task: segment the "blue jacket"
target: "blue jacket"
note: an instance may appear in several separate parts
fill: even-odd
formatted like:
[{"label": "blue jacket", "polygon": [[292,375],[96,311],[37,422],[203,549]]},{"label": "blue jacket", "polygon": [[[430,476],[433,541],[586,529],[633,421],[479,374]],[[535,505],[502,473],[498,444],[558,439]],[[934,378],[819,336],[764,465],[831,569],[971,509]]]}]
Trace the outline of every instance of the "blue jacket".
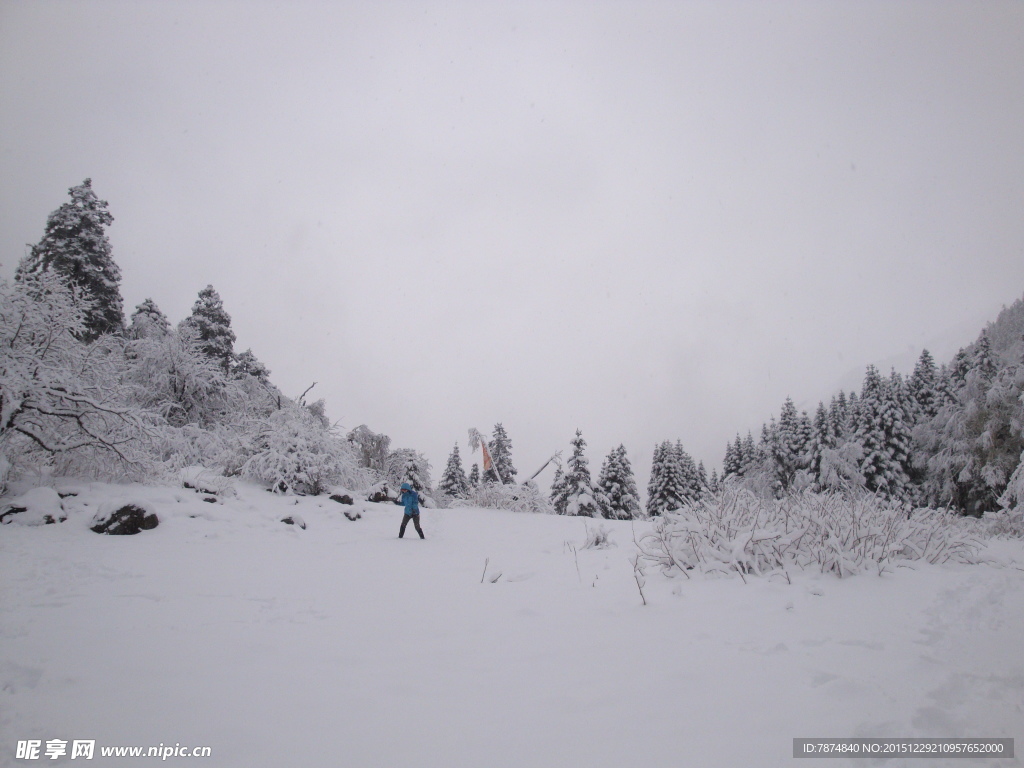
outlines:
[{"label": "blue jacket", "polygon": [[405,515],[418,515],[420,511],[419,508],[419,501],[417,492],[412,489],[408,484],[403,484],[402,491],[401,501],[405,508]]}]

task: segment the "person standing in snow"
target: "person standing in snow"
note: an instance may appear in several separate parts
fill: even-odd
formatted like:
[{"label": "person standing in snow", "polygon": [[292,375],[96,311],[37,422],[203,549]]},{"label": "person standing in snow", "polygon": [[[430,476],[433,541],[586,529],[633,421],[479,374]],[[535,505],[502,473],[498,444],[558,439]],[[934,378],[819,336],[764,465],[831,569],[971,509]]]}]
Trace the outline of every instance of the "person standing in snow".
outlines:
[{"label": "person standing in snow", "polygon": [[401,501],[405,508],[399,534],[399,538],[403,538],[405,530],[411,518],[421,539],[425,538],[423,531],[420,525],[419,514],[420,516],[418,493],[413,489],[409,483],[403,483],[401,487],[402,492]]}]

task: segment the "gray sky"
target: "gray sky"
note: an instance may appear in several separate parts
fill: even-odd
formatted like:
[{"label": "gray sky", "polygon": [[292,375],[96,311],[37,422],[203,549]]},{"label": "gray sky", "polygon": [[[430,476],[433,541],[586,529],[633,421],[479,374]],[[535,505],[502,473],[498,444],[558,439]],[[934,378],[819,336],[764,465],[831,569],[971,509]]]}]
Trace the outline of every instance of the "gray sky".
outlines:
[{"label": "gray sky", "polygon": [[466,429],[506,425],[521,476],[527,476],[582,428],[595,474],[606,452],[623,441],[645,484],[651,451],[661,439],[680,439],[695,458],[720,468],[725,442],[776,414],[787,394],[808,411],[842,385],[855,386],[870,361],[907,369],[925,345],[943,362],[1024,288],[1024,2],[510,3],[0,2],[0,271],[7,277],[70,187],[89,177],[117,220],[110,230],[127,310],[150,296],[175,323],[209,282],[221,293],[242,349],[251,346],[285,392],[296,396],[311,383],[346,429],[363,423],[429,455],[437,479],[456,440],[467,458]]}]

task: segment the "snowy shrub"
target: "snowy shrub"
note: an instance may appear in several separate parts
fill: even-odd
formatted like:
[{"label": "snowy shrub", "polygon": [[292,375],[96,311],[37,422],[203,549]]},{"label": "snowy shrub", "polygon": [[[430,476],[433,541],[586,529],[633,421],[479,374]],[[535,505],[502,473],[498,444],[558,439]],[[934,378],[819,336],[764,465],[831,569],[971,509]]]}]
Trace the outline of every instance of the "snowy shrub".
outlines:
[{"label": "snowy shrub", "polygon": [[979,523],[980,529],[983,535],[988,538],[1024,538],[1024,509],[1019,507],[1015,509],[1007,509],[997,512],[985,512]]},{"label": "snowy shrub", "polygon": [[880,573],[902,562],[920,560],[930,563],[972,562],[979,543],[967,522],[949,512],[924,509],[908,512],[907,506],[866,494],[850,497],[833,494],[806,493],[769,501],[731,485],[720,494],[663,515],[652,530],[638,541],[643,558],[667,571],[736,573],[742,576],[784,573],[789,569],[813,568],[842,577],[867,571]]},{"label": "snowy shrub", "polygon": [[616,545],[610,540],[610,532],[603,524],[599,523],[593,526],[586,526],[586,538],[580,549],[602,549],[611,547]]},{"label": "snowy shrub", "polygon": [[354,452],[349,444],[335,436],[332,430],[324,427],[320,420],[303,406],[290,404],[265,420],[258,434],[253,455],[242,466],[242,475],[266,483],[276,491],[294,490],[301,493],[318,494],[337,484],[352,486],[360,474]]},{"label": "snowy shrub", "polygon": [[454,507],[478,507],[500,509],[518,512],[553,514],[554,510],[549,500],[531,480],[521,484],[510,484],[484,483],[472,489],[467,499],[450,499],[448,503]]}]

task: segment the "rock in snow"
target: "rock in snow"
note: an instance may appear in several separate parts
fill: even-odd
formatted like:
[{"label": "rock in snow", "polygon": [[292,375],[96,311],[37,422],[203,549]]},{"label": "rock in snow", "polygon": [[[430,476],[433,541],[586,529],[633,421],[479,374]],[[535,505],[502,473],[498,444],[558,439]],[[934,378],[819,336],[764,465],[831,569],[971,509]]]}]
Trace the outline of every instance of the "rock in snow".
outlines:
[{"label": "rock in snow", "polygon": [[66,521],[67,516],[63,509],[61,497],[54,489],[46,487],[39,487],[9,501],[0,508],[0,524],[7,524],[14,523],[35,526]]},{"label": "rock in snow", "polygon": [[143,530],[149,530],[155,528],[159,523],[158,517],[145,502],[118,503],[104,505],[94,518],[91,530],[97,533],[112,535],[134,535]]}]

